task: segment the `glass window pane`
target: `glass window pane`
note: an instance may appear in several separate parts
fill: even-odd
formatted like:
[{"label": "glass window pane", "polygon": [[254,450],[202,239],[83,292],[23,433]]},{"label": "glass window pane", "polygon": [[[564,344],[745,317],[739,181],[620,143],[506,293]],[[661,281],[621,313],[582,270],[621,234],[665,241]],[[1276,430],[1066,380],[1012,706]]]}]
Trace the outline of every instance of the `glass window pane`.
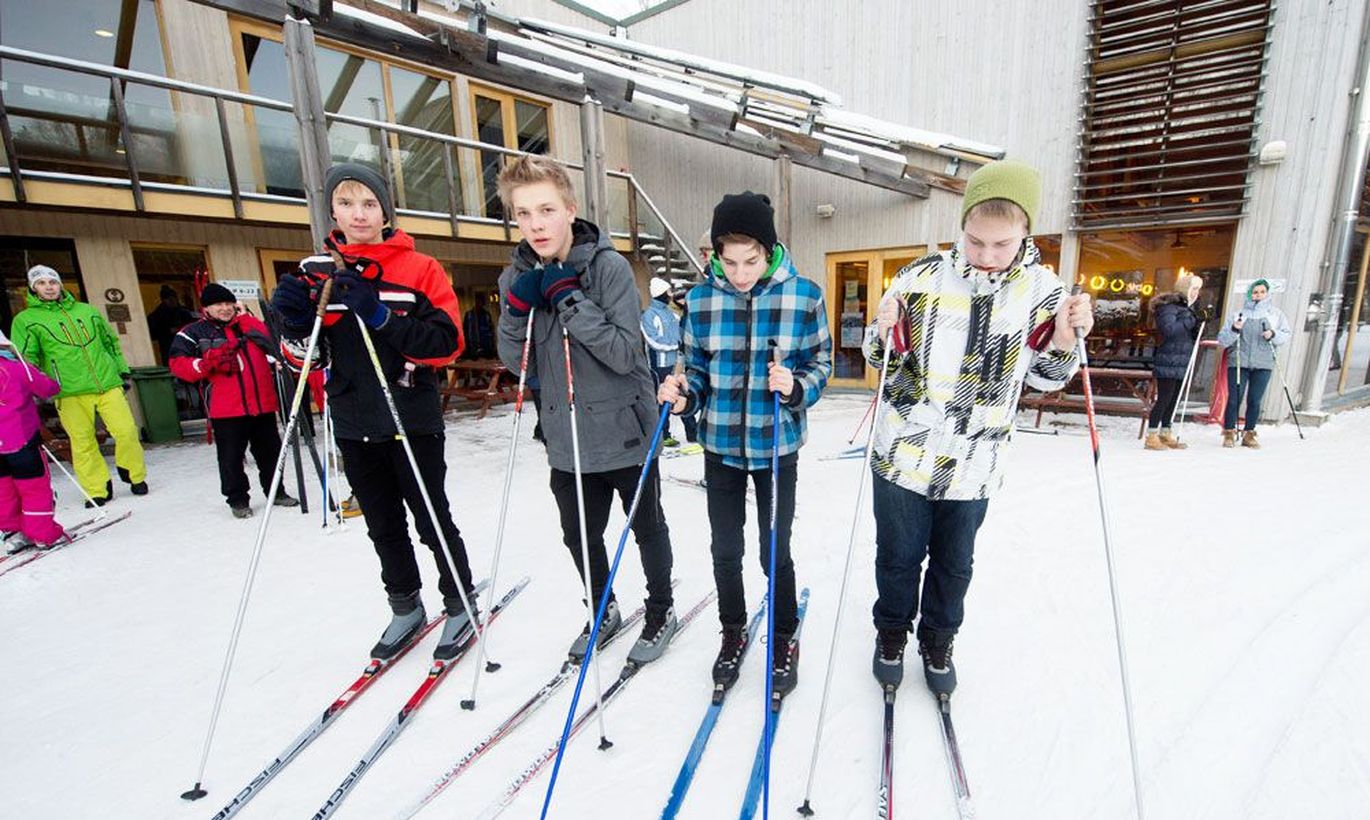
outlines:
[{"label": "glass window pane", "polygon": [[[1365,287],[1361,282],[1367,250],[1367,234],[1358,230],[1354,237],[1347,270],[1335,344],[1333,348],[1325,391],[1332,396],[1370,383],[1370,287]],[[1356,310],[1358,295],[1362,301]]]},{"label": "glass window pane", "polygon": [[519,150],[539,154],[548,153],[550,146],[547,107],[517,99],[514,103]]},{"label": "glass window pane", "polygon": [[[400,175],[399,207],[444,213],[449,210],[448,185],[443,155],[448,149],[447,144],[439,141],[399,135]],[[396,123],[440,134],[455,135],[455,125],[452,106],[450,81],[391,67],[390,76]],[[462,211],[461,194],[457,166],[453,161],[451,184],[456,195],[458,212]]]},{"label": "glass window pane", "polygon": [[[385,122],[388,118],[379,64],[374,61],[326,48],[318,48],[316,60],[320,87],[325,111]],[[329,141],[333,162],[354,162],[380,169],[380,150],[385,141],[381,131],[348,124],[329,123]]]},{"label": "glass window pane", "polygon": [[[255,107],[248,109],[255,125],[256,151],[247,154],[235,153],[239,173],[244,175],[243,189],[278,195],[305,198],[296,125],[291,112]],[[243,34],[243,43],[249,92],[255,95],[286,101],[291,99],[283,45],[248,34]],[[250,186],[246,170],[256,182]]]},{"label": "glass window pane", "polygon": [[[505,146],[502,103],[497,99],[476,95],[475,100],[475,112],[477,139],[482,142]],[[485,198],[485,215],[491,218],[504,219],[504,211],[498,195],[497,180],[501,167],[501,155],[496,153],[481,151],[481,160],[483,187]]]},{"label": "glass window pane", "polygon": [[867,309],[867,290],[869,263],[865,261],[838,262],[836,266],[837,290],[836,295],[841,301],[841,309],[836,317],[836,332],[832,333],[836,342],[833,358],[834,369],[833,377],[843,379],[859,379],[864,377],[865,363],[861,348],[861,343],[866,323]]}]

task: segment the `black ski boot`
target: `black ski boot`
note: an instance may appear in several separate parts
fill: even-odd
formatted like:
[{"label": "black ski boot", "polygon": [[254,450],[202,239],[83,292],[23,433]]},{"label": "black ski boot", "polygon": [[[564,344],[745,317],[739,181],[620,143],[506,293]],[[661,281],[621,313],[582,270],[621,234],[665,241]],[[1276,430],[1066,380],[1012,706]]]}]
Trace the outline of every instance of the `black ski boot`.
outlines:
[{"label": "black ski boot", "polygon": [[426,622],[426,617],[419,591],[407,594],[387,596],[394,616],[371,652],[371,656],[376,659],[388,660],[398,653],[422,629]]},{"label": "black ski boot", "polygon": [[85,508],[102,507],[113,499],[112,480],[106,482],[105,493],[105,497],[94,496],[85,502]]},{"label": "black ski boot", "polygon": [[[622,625],[622,620],[616,600],[611,600],[608,604],[598,632],[596,650],[602,649],[606,642],[618,632]],[[579,636],[575,639],[568,653],[572,660],[578,662],[584,658],[588,646],[591,627],[588,622]]]},{"label": "black ski boot", "polygon": [[[450,661],[459,654],[469,637],[474,634],[474,629],[459,596],[443,596],[446,615],[443,631],[432,656],[436,660]],[[474,611],[476,606],[475,597],[467,593]],[[478,610],[474,613],[478,617]]]},{"label": "black ski boot", "polygon": [[773,695],[773,707],[798,685],[799,640],[795,636],[778,633],[772,655]]},{"label": "black ski boot", "polygon": [[877,629],[872,669],[877,682],[885,689],[897,689],[902,683],[904,656],[907,639],[907,629]]},{"label": "black ski boot", "polygon": [[920,627],[918,633],[919,653],[923,661],[926,684],[932,693],[939,696],[945,695],[950,696],[955,690],[957,683],[956,671],[951,659],[954,634],[927,632]]},{"label": "black ski boot", "polygon": [[245,504],[231,506],[231,511],[235,518],[244,519],[252,517],[255,514],[249,504],[243,503]]},{"label": "black ski boot", "polygon": [[300,502],[282,489],[278,489],[277,494],[272,504],[277,507],[293,508],[299,506]]},{"label": "black ski boot", "polygon": [[739,676],[741,662],[748,640],[746,627],[742,625],[725,625],[722,629],[721,647],[712,669],[712,675],[715,685],[726,691],[735,684]]}]

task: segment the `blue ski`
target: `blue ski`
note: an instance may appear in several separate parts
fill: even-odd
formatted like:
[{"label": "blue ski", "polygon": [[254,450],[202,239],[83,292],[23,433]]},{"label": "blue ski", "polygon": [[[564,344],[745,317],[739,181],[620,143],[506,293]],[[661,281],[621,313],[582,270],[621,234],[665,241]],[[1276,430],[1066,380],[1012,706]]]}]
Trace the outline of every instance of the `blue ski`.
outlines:
[{"label": "blue ski", "polygon": [[[763,787],[765,765],[767,752],[766,735],[763,727],[740,814],[738,820],[752,820],[756,814]],[[797,610],[798,622],[794,636],[799,638],[803,625],[810,591],[806,588],[800,593]],[[770,705],[773,711],[772,724],[772,743],[778,726],[783,699],[778,698]],[[768,646],[768,651],[774,651]]]}]

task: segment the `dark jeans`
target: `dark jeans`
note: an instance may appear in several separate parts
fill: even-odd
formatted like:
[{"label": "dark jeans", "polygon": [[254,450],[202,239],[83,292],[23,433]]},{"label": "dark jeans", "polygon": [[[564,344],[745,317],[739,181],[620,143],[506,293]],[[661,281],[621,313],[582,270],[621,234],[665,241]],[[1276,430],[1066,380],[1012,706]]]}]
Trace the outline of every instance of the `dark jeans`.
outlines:
[{"label": "dark jeans", "polygon": [[1157,390],[1156,400],[1150,413],[1148,425],[1149,429],[1164,428],[1169,429],[1180,395],[1181,380],[1156,378]]},{"label": "dark jeans", "polygon": [[[764,573],[769,577],[770,543],[771,469],[748,471],[726,465],[717,457],[706,452],[705,471],[714,578],[718,592],[720,622],[725,626],[742,626],[747,623],[746,604],[741,562],[744,554],[747,498],[746,490],[749,477],[756,491],[757,505],[758,556]],[[790,547],[797,478],[797,454],[780,459],[776,530],[775,619],[777,633],[791,635],[797,626],[795,573]]]},{"label": "dark jeans", "polygon": [[273,474],[282,444],[277,428],[276,414],[267,414],[212,419],[211,423],[215,441],[222,494],[230,506],[245,506],[249,504],[250,484],[245,469],[245,460],[249,447],[256,464],[259,482],[264,498],[269,491]]},{"label": "dark jeans", "polygon": [[[362,509],[368,532],[381,563],[381,576],[386,592],[392,595],[405,595],[418,591],[422,584],[411,539],[405,507],[413,514],[420,539],[434,554],[439,572],[439,588],[445,599],[459,596],[456,585],[401,442],[397,440],[374,442],[339,439],[337,443],[343,458],[344,469],[354,494]],[[457,565],[456,570],[463,589],[469,592],[472,586],[471,573],[464,543],[452,519],[445,490],[444,434],[410,436],[410,441],[420,472]]]},{"label": "dark jeans", "polygon": [[[654,460],[644,483],[642,496],[631,526],[642,562],[648,593],[646,604],[648,611],[659,616],[672,606],[671,574],[673,561],[669,531],[661,504],[659,468]],[[624,513],[629,509],[641,470],[638,465],[610,471],[582,474],[591,587],[596,607],[608,581],[609,563],[604,537],[615,492],[619,495]],[[578,507],[574,473],[551,469],[550,487],[557,502],[564,541],[583,580]]]},{"label": "dark jeans", "polygon": [[1227,372],[1229,393],[1224,415],[1224,430],[1231,430],[1236,428],[1243,389],[1246,393],[1245,430],[1255,430],[1259,421],[1260,407],[1272,373],[1270,369],[1240,369],[1240,386],[1237,382],[1238,368],[1229,368]]},{"label": "dark jeans", "polygon": [[[872,610],[875,627],[883,629],[910,629],[916,613],[921,613],[920,631],[944,635],[955,635],[964,618],[964,599],[971,580],[975,537],[987,511],[988,500],[932,500],[873,474],[873,501],[876,524],[876,577],[878,598]],[[920,570],[925,556],[929,565],[921,599],[919,595]]]},{"label": "dark jeans", "polygon": [[[687,442],[695,442],[697,438],[697,411],[680,417],[683,422]],[[664,379],[673,373],[674,367],[652,367],[656,386],[659,387]],[[669,416],[663,432],[663,438],[671,435],[671,422]]]}]

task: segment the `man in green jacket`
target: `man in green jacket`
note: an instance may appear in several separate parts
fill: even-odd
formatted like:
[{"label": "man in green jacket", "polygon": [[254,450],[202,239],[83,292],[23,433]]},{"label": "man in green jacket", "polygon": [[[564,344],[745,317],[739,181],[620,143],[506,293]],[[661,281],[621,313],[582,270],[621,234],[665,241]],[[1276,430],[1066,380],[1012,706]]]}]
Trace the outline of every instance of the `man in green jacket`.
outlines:
[{"label": "man in green jacket", "polygon": [[62,384],[56,402],[59,418],[70,439],[73,465],[80,485],[98,506],[112,499],[112,482],[95,434],[95,419],[97,412],[116,443],[115,460],[121,480],[131,485],[133,495],[147,494],[145,458],[125,392],[130,386],[129,371],[116,336],[104,318],[91,305],[79,302],[62,285],[59,274],[49,266],[37,265],[28,271],[28,308],[14,317],[10,336],[19,354]]}]

